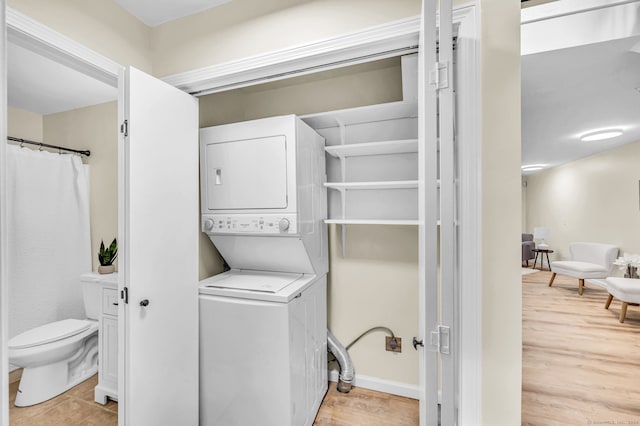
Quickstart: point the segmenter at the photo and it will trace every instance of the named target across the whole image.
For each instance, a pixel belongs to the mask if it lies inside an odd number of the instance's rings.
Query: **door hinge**
[[[431,345],[436,348],[439,353],[446,354],[450,354],[450,327],[446,326],[438,325],[435,331],[431,331]]]
[[[120,127],[120,133],[122,133],[126,138],[128,135],[128,120],[124,120]]]
[[[124,287],[122,291],[121,289],[120,296],[122,300],[123,300],[125,304],[128,304],[128,288],[126,287]]]
[[[449,67],[447,63],[436,62],[432,70],[429,75],[429,84],[433,86],[436,89],[441,89],[449,87]]]

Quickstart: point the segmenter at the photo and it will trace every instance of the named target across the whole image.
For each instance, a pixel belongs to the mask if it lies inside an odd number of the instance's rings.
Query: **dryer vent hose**
[[[327,329],[328,349],[336,359],[340,367],[339,378],[337,386],[337,391],[344,393],[348,393],[351,389],[354,376],[354,370],[352,361],[346,349],[336,338],[329,329]]]

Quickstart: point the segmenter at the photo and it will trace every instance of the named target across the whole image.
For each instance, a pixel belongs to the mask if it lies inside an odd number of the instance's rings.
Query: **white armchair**
[[[618,248],[612,245],[597,243],[578,242],[576,243],[571,243],[569,248],[570,254],[570,260],[552,262],[550,266],[553,273],[548,286],[551,286],[557,274],[568,275],[579,279],[579,294],[583,295],[584,279],[602,279],[611,275],[614,260],[618,257]]]

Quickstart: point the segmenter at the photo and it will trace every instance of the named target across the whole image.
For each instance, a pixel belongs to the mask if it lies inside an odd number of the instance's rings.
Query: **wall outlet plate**
[[[385,339],[386,344],[385,345],[385,349],[388,351],[394,352],[398,352],[398,353],[402,352],[402,344],[401,346],[402,338],[398,337],[385,336],[386,341]]]

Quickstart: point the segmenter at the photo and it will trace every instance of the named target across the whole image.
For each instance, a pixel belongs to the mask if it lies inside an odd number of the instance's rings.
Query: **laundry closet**
[[[378,330],[364,337],[349,350],[357,375],[401,383],[408,388],[418,385],[418,357],[410,342],[418,330],[417,123],[417,55],[397,57],[310,75],[200,97],[200,128],[286,114],[296,114],[325,138],[329,211],[329,225],[328,326],[345,346],[362,333],[376,326],[387,327],[403,340],[402,352],[385,351],[385,332]],[[201,261],[218,256],[208,239],[200,237]],[[201,267],[200,276],[211,276],[221,269]],[[401,187],[385,187],[384,181],[402,181]],[[340,148],[354,148],[354,153],[343,155]],[[339,188],[349,182],[356,184],[354,189]],[[355,152],[360,146],[372,151]],[[366,187],[382,181],[376,189]],[[345,123],[342,131],[336,123]]]

